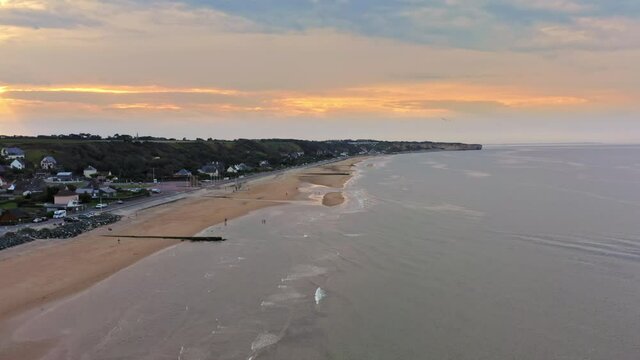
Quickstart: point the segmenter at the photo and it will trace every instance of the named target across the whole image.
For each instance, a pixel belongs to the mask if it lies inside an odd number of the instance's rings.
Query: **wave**
[[[260,333],[256,338],[251,345],[251,350],[255,352],[269,346],[276,344],[280,339],[278,335],[270,333]]]
[[[319,305],[322,300],[322,299],[326,297],[326,293],[322,288],[318,287],[315,292],[314,298],[317,306],[318,305]]]
[[[283,282],[290,281],[298,280],[303,278],[316,276],[323,275],[327,273],[328,269],[321,267],[313,265],[298,265],[293,268],[293,272],[286,277],[287,278],[282,279]]]

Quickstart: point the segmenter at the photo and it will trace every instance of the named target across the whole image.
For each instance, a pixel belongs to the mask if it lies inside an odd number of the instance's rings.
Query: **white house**
[[[22,159],[15,159],[10,165],[11,168],[17,170],[21,170],[25,169],[26,165]]]
[[[14,160],[17,159],[24,159],[25,157],[25,153],[22,149],[15,147],[9,147],[7,148],[2,148],[0,151],[0,155],[1,155],[6,159]]]
[[[252,169],[250,167],[243,163],[238,164],[234,165],[233,165],[228,168],[226,172],[231,174],[235,174],[239,172],[244,172],[249,171]]]
[[[48,170],[54,169],[57,165],[57,161],[51,156],[47,156],[43,158],[40,163],[40,167],[43,169]]]
[[[262,161],[260,161],[259,166],[262,168],[267,168],[271,166],[269,162],[270,161],[264,160]]]
[[[220,168],[212,164],[207,164],[198,169],[198,173],[216,177],[221,175]]]
[[[85,168],[83,172],[84,177],[89,178],[98,173],[97,169],[90,165]]]

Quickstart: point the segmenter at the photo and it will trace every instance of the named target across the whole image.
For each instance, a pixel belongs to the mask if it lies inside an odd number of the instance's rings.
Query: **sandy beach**
[[[115,224],[94,230],[72,239],[48,241],[39,241],[5,251],[0,258],[0,286],[3,294],[0,298],[0,324],[23,312],[83,290],[141,259],[167,247],[177,244],[178,240],[148,239],[116,239],[102,236],[115,234],[134,235],[191,236],[213,225],[229,221],[258,209],[305,198],[299,191],[301,184],[308,183],[341,189],[351,176],[353,165],[362,159],[354,158],[339,162],[307,169],[295,170],[286,173],[249,182],[240,191],[234,192],[217,190],[199,191],[181,200],[130,214]],[[0,351],[0,358],[11,358],[19,354],[23,358],[32,358],[38,351],[23,344],[19,347],[6,347]],[[335,206],[345,201],[341,194],[335,191],[327,194],[323,202],[326,206]]]

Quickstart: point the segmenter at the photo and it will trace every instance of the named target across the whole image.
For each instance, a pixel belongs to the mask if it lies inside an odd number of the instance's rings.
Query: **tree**
[[[54,200],[54,196],[58,193],[60,189],[57,187],[47,187],[45,191],[45,201],[48,202],[53,202]]]
[[[88,193],[85,192],[85,193],[80,194],[79,197],[80,202],[84,204],[89,203],[92,201],[92,196]]]

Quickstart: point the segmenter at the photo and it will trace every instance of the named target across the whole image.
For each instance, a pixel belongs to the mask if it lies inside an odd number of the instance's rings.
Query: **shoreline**
[[[212,190],[199,191],[183,199],[125,215],[119,222],[96,229],[70,239],[60,240],[39,240],[5,250],[0,258],[0,288],[4,290],[0,301],[0,334],[11,331],[5,325],[19,315],[82,291],[146,257],[179,243],[179,240],[151,239],[108,238],[101,235],[193,236],[212,226],[236,219],[256,210],[289,202],[303,200],[299,189],[303,182],[335,188],[342,188],[353,175],[351,168],[364,159],[358,157],[305,169],[299,169],[248,182],[240,191]],[[25,345],[12,343],[10,337],[2,336],[10,342],[0,350],[0,358],[17,354],[26,355],[21,349]],[[345,200],[338,191],[342,200],[332,206],[338,205]]]

